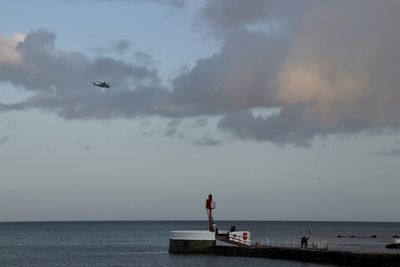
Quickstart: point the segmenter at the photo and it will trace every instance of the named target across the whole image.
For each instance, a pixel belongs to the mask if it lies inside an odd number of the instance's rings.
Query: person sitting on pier
[[[236,227],[234,224],[232,227],[231,225],[230,232],[235,232],[236,231]]]

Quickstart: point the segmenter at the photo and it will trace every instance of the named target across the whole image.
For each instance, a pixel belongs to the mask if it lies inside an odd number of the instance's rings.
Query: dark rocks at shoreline
[[[337,234],[337,238],[377,238],[377,235],[372,235],[369,237],[357,237],[353,235],[348,236],[338,235]]]
[[[392,243],[385,246],[385,247],[389,249],[400,249],[400,244],[394,243]]]

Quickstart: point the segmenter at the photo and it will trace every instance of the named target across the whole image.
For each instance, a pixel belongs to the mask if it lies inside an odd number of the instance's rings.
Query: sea
[[[177,255],[168,253],[169,235],[170,230],[207,230],[207,221],[84,221],[82,222],[6,222],[0,223],[0,266],[152,266],[258,266],[281,267],[307,267],[330,266],[292,261],[239,257],[230,257],[207,255]],[[384,253],[400,253],[385,248],[386,244],[393,242],[395,235],[400,235],[400,223],[332,222],[243,221],[217,221],[219,229],[229,229],[232,225],[236,225],[236,231],[245,230],[251,231],[251,237],[282,245],[291,245],[300,246],[300,238],[307,234],[310,238],[309,243],[320,241],[325,241],[331,250],[362,251]]]

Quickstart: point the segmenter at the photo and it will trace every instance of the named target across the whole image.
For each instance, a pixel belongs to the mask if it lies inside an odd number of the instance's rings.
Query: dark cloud
[[[123,53],[127,51],[129,48],[130,50],[131,45],[129,41],[125,40],[120,40],[116,42],[113,45],[114,50],[118,52],[119,53]]]
[[[208,119],[204,117],[202,117],[197,119],[196,118],[195,125],[199,127],[204,127],[208,125]]]
[[[88,49],[98,56],[103,55],[116,55],[120,56],[125,53],[131,49],[131,43],[127,40],[119,40],[111,42],[106,46],[97,46],[91,47]]]
[[[178,106],[191,109],[194,113],[196,110],[198,114],[219,113],[219,114],[245,108],[249,108],[261,106],[273,106],[277,105],[273,98],[273,84],[268,83],[277,75],[286,50],[287,45],[286,40],[272,37],[260,32],[251,32],[245,29],[241,29],[228,35],[222,47],[220,52],[209,58],[199,60],[196,65],[191,71],[176,78],[173,82],[174,89],[172,96]]]
[[[373,152],[371,152],[371,155],[380,156],[385,156],[396,157],[400,157],[400,148],[392,148],[394,149],[390,149],[385,151]]]
[[[200,139],[194,142],[195,145],[204,146],[216,146],[222,143],[220,142],[222,141],[212,139],[212,138],[207,135],[205,135]]]
[[[172,120],[167,123],[167,124],[165,132],[164,131],[165,136],[170,137],[174,135],[177,135],[177,129],[180,125],[181,124],[181,120],[175,119]]]
[[[246,110],[227,114],[218,122],[218,127],[223,130],[231,132],[235,136],[244,139],[267,141],[273,142],[282,145],[289,143],[293,143],[302,146],[309,146],[308,140],[315,134],[311,125],[311,122],[306,122],[306,118],[302,117],[301,110],[295,109],[282,109],[279,113],[266,117],[260,115],[255,117],[250,110]]]
[[[155,60],[150,54],[141,52],[135,52],[134,55],[135,60],[140,64],[144,66],[153,66],[155,64]]]
[[[9,137],[8,136],[4,136],[0,138],[0,145],[2,145],[8,142],[9,142]]]

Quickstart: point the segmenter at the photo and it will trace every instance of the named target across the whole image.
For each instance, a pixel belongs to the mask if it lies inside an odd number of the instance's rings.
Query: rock
[[[389,249],[400,249],[400,244],[392,243],[385,246],[385,247]]]

